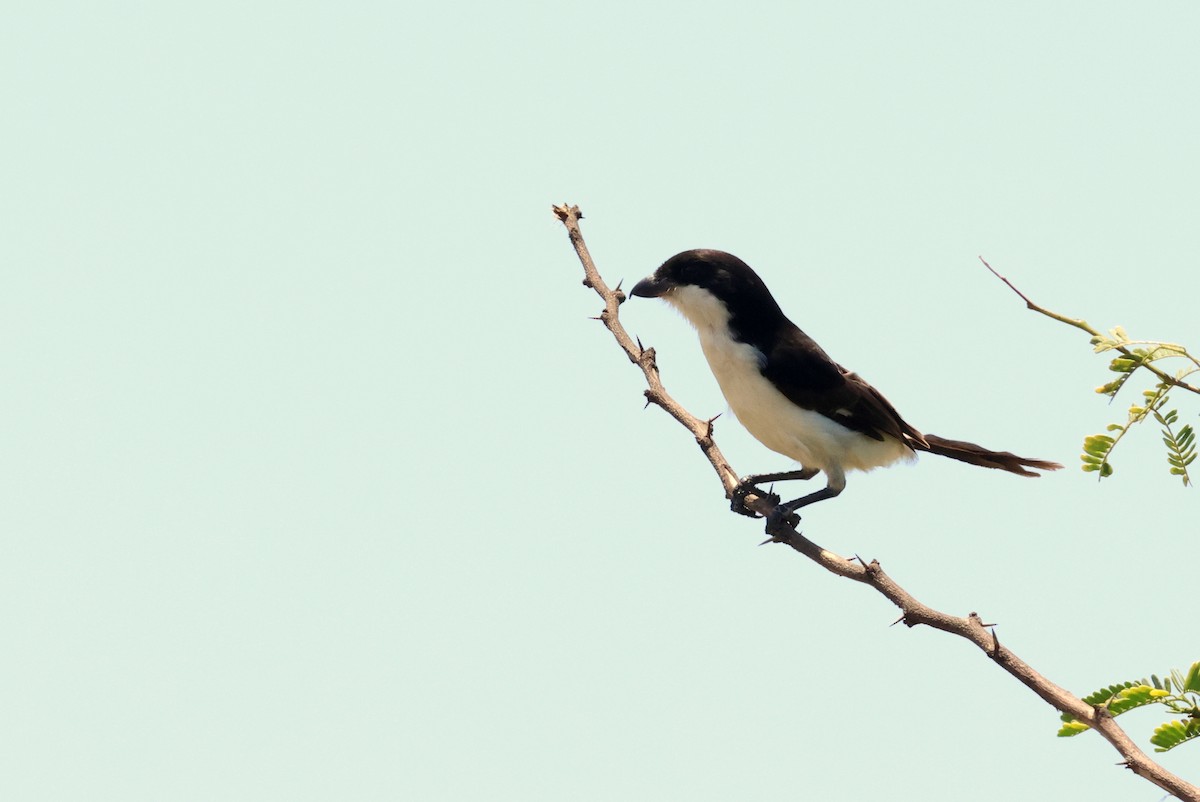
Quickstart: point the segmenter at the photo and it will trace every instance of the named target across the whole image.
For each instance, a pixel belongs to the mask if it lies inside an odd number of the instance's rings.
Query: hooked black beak
[[[653,275],[638,282],[631,290],[631,294],[638,297],[651,298],[660,297],[670,290],[673,286],[670,282],[663,280],[658,280]]]

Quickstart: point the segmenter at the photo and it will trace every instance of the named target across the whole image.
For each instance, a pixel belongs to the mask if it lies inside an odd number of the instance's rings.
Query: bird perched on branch
[[[786,317],[761,278],[743,261],[724,251],[701,249],[677,254],[632,288],[633,296],[662,299],[678,310],[696,328],[704,354],[725,397],[741,424],[767,448],[796,460],[802,468],[784,473],[755,475],[743,479],[738,491],[743,496],[761,482],[813,478],[818,472],[826,474],[826,487],[776,507],[773,514],[788,521],[799,508],[839,495],[846,486],[846,471],[866,470],[914,459],[920,450],[976,465],[1036,478],[1035,470],[1058,470],[1061,464],[994,451],[972,443],[922,433],[906,422],[886,398],[862,378],[833,361],[819,345]]]

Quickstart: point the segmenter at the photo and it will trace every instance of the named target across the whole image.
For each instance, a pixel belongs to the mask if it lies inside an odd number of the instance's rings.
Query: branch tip
[[[553,212],[559,220],[565,223],[572,217],[576,220],[580,220],[585,217],[577,205],[571,205],[565,202],[560,206],[552,206]]]

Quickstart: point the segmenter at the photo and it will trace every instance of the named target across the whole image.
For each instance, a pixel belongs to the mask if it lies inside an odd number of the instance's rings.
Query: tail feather
[[[915,441],[910,444],[916,449],[929,452],[978,466],[1003,470],[1024,476],[1037,477],[1041,475],[1029,469],[1050,470],[1057,470],[1064,467],[1056,462],[1020,457],[1009,452],[995,452],[973,443],[924,434],[925,445]]]

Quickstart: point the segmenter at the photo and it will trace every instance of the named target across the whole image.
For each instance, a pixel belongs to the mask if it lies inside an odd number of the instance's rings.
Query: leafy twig
[[[1083,320],[1069,317],[1049,310],[1035,303],[1012,283],[1009,279],[997,272],[981,255],[980,260],[987,269],[1005,284],[1025,302],[1028,308],[1050,318],[1087,332],[1095,338],[1108,339],[1105,335]],[[1172,376],[1146,360],[1144,355],[1137,355],[1127,346],[1133,342],[1126,340],[1124,344],[1115,343],[1110,347],[1135,360],[1152,373],[1162,382],[1178,387],[1200,395],[1200,388],[1182,380],[1182,376]],[[1180,346],[1175,346],[1180,352],[1169,355],[1183,357],[1193,362],[1200,370],[1200,361]],[[1188,376],[1196,370],[1187,370]],[[1170,345],[1172,344],[1154,343],[1154,345]],[[1097,351],[1109,349],[1097,347]]]
[[[1035,303],[980,256],[982,264],[1023,300],[1029,309],[1090,334],[1094,352],[1116,351],[1119,355],[1110,360],[1109,369],[1120,376],[1095,389],[1099,393],[1114,399],[1137,371],[1144,368],[1158,378],[1156,389],[1142,392],[1146,400],[1142,406],[1135,404],[1130,406],[1125,424],[1112,424],[1107,427],[1108,432],[1119,432],[1114,438],[1111,434],[1088,435],[1083,441],[1082,470],[1097,473],[1100,480],[1113,474],[1111,455],[1124,436],[1136,425],[1152,417],[1160,423],[1171,475],[1180,476],[1185,486],[1191,485],[1188,467],[1195,457],[1193,428],[1186,424],[1176,435],[1173,429],[1177,419],[1177,411],[1164,409],[1168,391],[1176,387],[1200,394],[1200,389],[1184,379],[1200,370],[1200,360],[1178,344],[1145,340],[1131,340],[1121,326],[1114,327],[1106,334],[1099,332],[1085,321],[1056,313]],[[1193,363],[1171,375],[1162,370],[1155,361],[1181,358]]]

